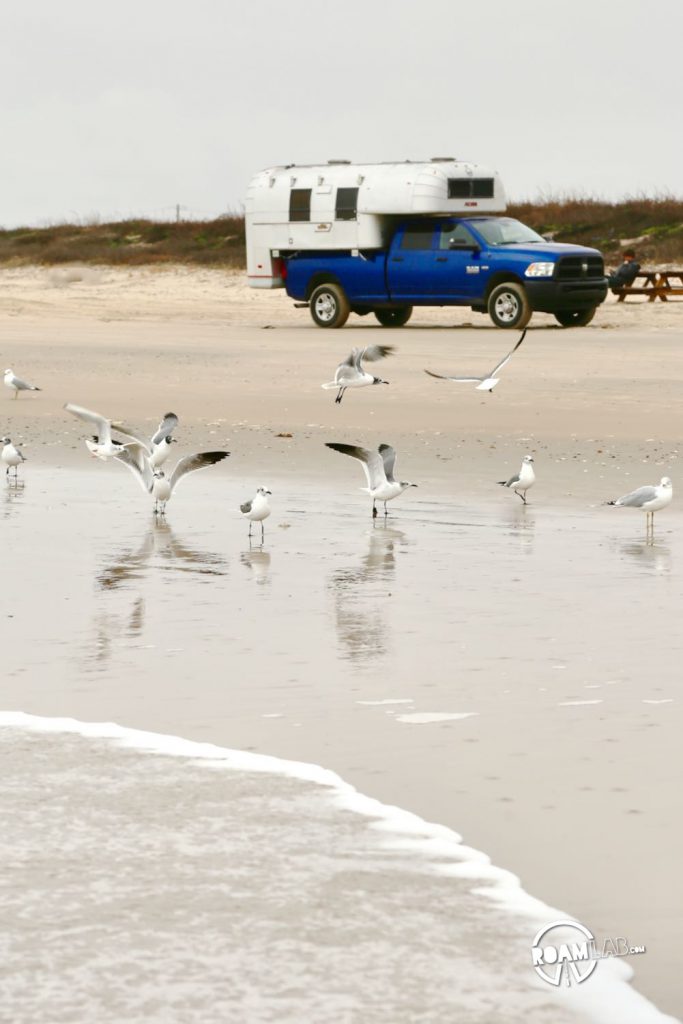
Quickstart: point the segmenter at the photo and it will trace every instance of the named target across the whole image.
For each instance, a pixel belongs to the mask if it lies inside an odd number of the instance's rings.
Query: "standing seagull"
[[[17,399],[19,391],[40,391],[42,389],[21,379],[16,376],[11,368],[4,370],[4,384],[9,388],[14,389],[14,398]]]
[[[419,485],[405,481],[395,481],[393,473],[396,457],[395,449],[387,444],[381,444],[377,451],[370,451],[361,447],[339,443],[326,443],[326,447],[359,460],[362,463],[369,487],[361,489],[370,494],[373,500],[372,513],[373,519],[377,517],[376,500],[384,502],[384,516],[388,515],[387,502],[399,496],[405,490],[410,487],[415,487]]]
[[[10,437],[2,437],[0,441],[3,445],[2,451],[0,454],[0,458],[7,467],[5,476],[9,477],[10,469],[14,467],[14,478],[17,480],[18,466],[26,460],[22,453],[11,441]]]
[[[476,390],[482,390],[488,392],[492,392],[494,388],[499,382],[499,378],[495,377],[497,373],[502,370],[509,361],[514,353],[521,346],[526,334],[525,328],[520,338],[513,348],[493,369],[488,375],[482,376],[473,376],[461,377],[438,374],[428,370],[424,370],[428,375],[440,379],[448,380],[453,382],[476,383]]]
[[[170,445],[177,442],[172,434],[179,422],[177,414],[170,412],[165,414],[157,429],[148,442],[144,440],[131,431],[119,425],[114,428],[125,436],[132,438],[142,446],[146,453],[153,469],[158,469],[165,463],[170,454]]]
[[[653,535],[654,531],[654,513],[668,506],[672,500],[673,494],[673,488],[671,478],[663,477],[657,486],[644,486],[615,500],[606,503],[611,506],[635,508],[646,512],[646,534]]]
[[[354,348],[347,359],[338,366],[336,371],[334,381],[321,385],[323,389],[338,389],[338,393],[335,399],[335,403],[341,403],[346,388],[358,388],[370,385],[385,384],[390,383],[365,371],[362,365],[363,360],[370,362],[377,361],[390,355],[393,351],[393,346],[381,345],[371,345],[364,348]]]
[[[111,433],[112,429],[112,421],[97,413],[76,405],[68,403],[63,408],[96,429],[97,433],[92,439],[86,439],[85,443],[92,456],[104,460],[112,457],[125,450],[126,444],[112,439]]]
[[[506,481],[497,481],[502,486],[513,489],[516,494],[521,498],[524,504],[527,504],[526,497],[526,492],[532,487],[535,482],[535,474],[533,468],[534,457],[526,455],[523,459],[519,473],[513,476]]]
[[[268,501],[268,497],[273,493],[268,489],[263,487],[259,487],[254,498],[240,505],[240,510],[242,514],[250,522],[248,536],[251,538],[252,522],[261,522],[261,541],[263,544],[264,536],[264,520],[270,516],[271,510]]]
[[[161,470],[154,470],[142,444],[134,442],[113,455],[117,460],[123,462],[139,480],[143,489],[153,497],[155,502],[154,509],[155,514],[165,515],[165,508],[176,486],[183,477],[190,473],[214,464],[228,457],[230,453],[226,451],[205,452],[186,456],[179,461],[169,477]]]

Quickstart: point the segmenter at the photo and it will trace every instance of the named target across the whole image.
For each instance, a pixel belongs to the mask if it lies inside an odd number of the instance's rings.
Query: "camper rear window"
[[[358,188],[341,187],[337,189],[335,215],[336,220],[355,220],[357,215],[357,206]]]
[[[290,222],[295,221],[310,221],[311,189],[299,189],[293,188],[290,192],[290,203],[289,218]]]
[[[473,198],[494,198],[494,180],[490,178],[448,178],[448,198],[458,199]]]

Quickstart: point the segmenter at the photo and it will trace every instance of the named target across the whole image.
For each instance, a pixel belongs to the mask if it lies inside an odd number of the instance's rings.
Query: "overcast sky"
[[[187,216],[212,216],[240,207],[250,175],[266,166],[347,158],[357,162],[454,156],[497,168],[513,199],[572,193],[617,199],[630,194],[683,193],[680,113],[683,0],[618,0],[345,0],[337,4],[308,0],[119,0],[107,6],[88,0],[7,0],[3,7],[0,53],[1,109],[0,226],[136,216],[171,217],[178,202]]]

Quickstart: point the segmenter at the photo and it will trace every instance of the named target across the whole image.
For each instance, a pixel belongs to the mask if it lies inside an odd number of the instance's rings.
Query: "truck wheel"
[[[334,283],[326,283],[317,286],[311,294],[309,302],[312,319],[317,326],[325,328],[341,328],[347,321],[350,311],[350,306],[347,298],[342,288]]]
[[[559,324],[563,327],[578,327],[585,326],[591,322],[594,317],[597,307],[592,307],[588,309],[577,311],[557,311],[554,315]]]
[[[381,308],[374,310],[375,317],[383,327],[402,327],[408,322],[412,314],[413,310],[413,306],[405,306],[393,308]]]
[[[496,286],[491,292],[488,299],[487,307],[490,318],[497,327],[504,328],[524,328],[531,318],[532,312],[527,295],[522,286],[514,282],[508,282]]]

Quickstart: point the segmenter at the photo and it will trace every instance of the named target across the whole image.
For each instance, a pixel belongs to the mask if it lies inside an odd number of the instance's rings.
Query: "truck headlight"
[[[533,262],[526,268],[525,275],[527,277],[552,277],[555,267],[555,262]]]

